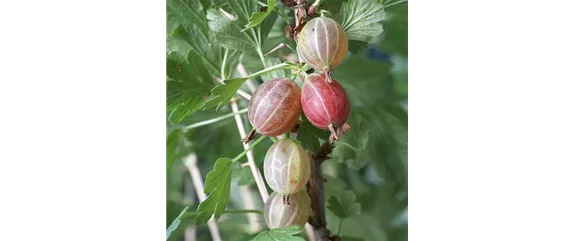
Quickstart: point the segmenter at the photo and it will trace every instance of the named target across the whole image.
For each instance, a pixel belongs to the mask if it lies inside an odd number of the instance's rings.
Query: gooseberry
[[[286,197],[283,195],[275,192],[270,195],[265,204],[264,213],[265,222],[270,229],[285,227],[296,225],[303,227],[309,218],[310,214],[310,202],[309,198],[305,192],[302,191],[297,193],[289,195],[289,201],[288,203],[284,201]]]
[[[298,36],[297,44],[298,53],[304,62],[309,65],[314,69],[320,71],[325,70],[328,74],[332,68],[333,69],[340,65],[346,55],[348,48],[348,40],[346,34],[339,23],[332,19],[327,17],[319,17],[311,20],[305,24]]]
[[[264,175],[267,182],[271,189],[280,194],[290,194],[298,192],[304,188],[310,177],[310,162],[309,157],[301,145],[295,141],[288,138],[285,138],[274,143],[267,152],[264,161]]]
[[[248,105],[248,118],[253,127],[263,135],[268,136],[277,136],[290,131],[297,122],[301,112],[301,107],[300,96],[301,90],[295,82],[288,78],[275,78],[260,85],[253,94]]]
[[[307,75],[302,87],[301,100],[303,111],[308,120],[315,126],[321,129],[330,130],[333,134],[332,139],[337,140],[338,136],[343,134],[350,126],[346,125],[346,121],[349,115],[350,109],[350,103],[346,93],[342,86],[337,81],[333,79],[332,83],[327,83],[325,80],[326,76],[321,74],[314,74]]]

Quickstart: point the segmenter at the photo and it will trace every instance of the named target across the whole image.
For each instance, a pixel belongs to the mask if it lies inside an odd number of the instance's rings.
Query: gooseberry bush
[[[399,0],[167,0],[167,66],[167,240],[407,240],[407,235],[407,15],[408,1]]]

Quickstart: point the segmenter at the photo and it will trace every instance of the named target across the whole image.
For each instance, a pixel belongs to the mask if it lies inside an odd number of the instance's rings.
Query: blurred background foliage
[[[325,200],[332,196],[337,196],[344,190],[352,190],[361,206],[360,214],[344,220],[342,224],[341,235],[371,240],[407,240],[408,220],[407,202],[408,196],[407,148],[408,118],[408,35],[408,2],[400,0],[376,0],[385,6],[384,32],[367,44],[350,42],[359,46],[352,47],[345,60],[333,73],[333,77],[345,88],[352,104],[351,115],[347,122],[354,127],[337,143],[331,159],[323,163],[325,179]],[[216,160],[221,157],[233,158],[243,150],[235,120],[231,118],[184,133],[177,128],[232,112],[227,104],[218,113],[214,110],[197,111],[176,125],[167,120],[167,191],[166,228],[186,206],[195,211],[199,202],[195,193],[188,170],[181,160],[190,153],[197,153],[198,165],[203,181]],[[227,209],[245,209],[238,185],[248,185],[258,208],[263,210],[263,202],[260,198],[249,169],[234,165],[230,199]],[[167,52],[184,53],[190,48],[170,37],[180,20],[170,13],[170,8],[180,7],[182,3],[189,6],[200,4],[205,9],[211,6],[220,6],[226,9],[226,2],[218,0],[184,1],[177,2],[168,0],[167,37]],[[249,240],[257,233],[249,233],[247,217],[241,214],[224,214],[218,223],[223,240]],[[295,41],[285,39],[285,21],[278,17],[262,47],[265,53],[280,43],[286,43],[295,48]],[[255,51],[243,52],[240,61],[250,74],[264,68]],[[255,159],[261,170],[265,154],[272,142],[268,138],[254,149]],[[325,0],[322,7],[331,12],[336,19],[342,0]],[[339,218],[326,208],[328,228],[335,233],[339,228]],[[280,61],[276,57],[284,60],[292,54],[291,50],[284,48],[266,57],[267,61]],[[212,240],[206,224],[195,227],[197,240]],[[241,115],[247,131],[252,129],[246,115]],[[242,98],[238,103],[240,109],[247,108],[248,101]],[[257,85],[270,77],[263,76],[252,79]],[[293,12],[285,8],[285,12],[293,22]],[[259,215],[259,220],[265,228],[263,217]],[[249,93],[249,89],[245,85],[240,88]],[[236,71],[230,71],[233,76],[240,76]]]

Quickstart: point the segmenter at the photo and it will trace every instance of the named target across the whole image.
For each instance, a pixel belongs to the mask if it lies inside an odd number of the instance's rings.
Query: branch
[[[190,173],[199,201],[202,202],[206,199],[206,195],[204,192],[204,187],[202,178],[199,170],[196,164],[197,162],[197,157],[195,153],[190,153],[184,162]],[[212,217],[208,222],[208,227],[212,237],[212,240],[218,240],[218,241],[222,240],[220,234],[218,227],[214,219]]]
[[[314,155],[309,152],[311,159],[311,176],[307,187],[307,191],[310,197],[312,212],[309,222],[313,228],[315,237],[317,241],[340,240],[338,235],[331,236],[331,234],[327,228],[325,213],[325,201],[323,184],[324,180],[322,173],[321,164],[328,159],[333,149],[333,145],[328,142],[326,142],[322,145],[321,150],[318,154]]]

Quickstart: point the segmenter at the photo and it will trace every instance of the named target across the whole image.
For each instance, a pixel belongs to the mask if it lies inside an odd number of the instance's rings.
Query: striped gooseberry
[[[290,131],[297,122],[301,112],[301,107],[300,96],[301,90],[295,82],[288,78],[275,78],[260,85],[253,94],[248,105],[248,118],[253,127],[263,135],[268,136],[277,136]]]
[[[336,140],[338,136],[343,134],[350,126],[345,124],[349,115],[350,109],[350,103],[346,93],[342,86],[337,81],[333,79],[331,83],[326,82],[326,76],[321,74],[314,74],[307,75],[302,87],[301,100],[303,111],[308,120],[315,126],[321,129],[330,130],[333,134],[332,139]]]
[[[324,70],[328,73],[333,69],[340,65],[344,58],[348,50],[348,40],[346,34],[339,23],[332,19],[327,17],[318,17],[307,22],[301,31],[298,36],[297,45],[298,53],[304,62],[309,65],[314,69],[320,71]]]
[[[270,195],[265,204],[264,213],[265,222],[270,229],[285,227],[296,225],[303,227],[309,218],[310,214],[310,202],[309,198],[305,192],[302,191],[297,193],[289,195],[289,203],[285,202],[285,196],[275,192]]]
[[[300,191],[304,188],[310,177],[310,162],[309,157],[301,145],[295,141],[288,138],[285,138],[274,143],[267,152],[264,161],[264,173],[266,181],[272,190],[281,194],[292,194]]]

